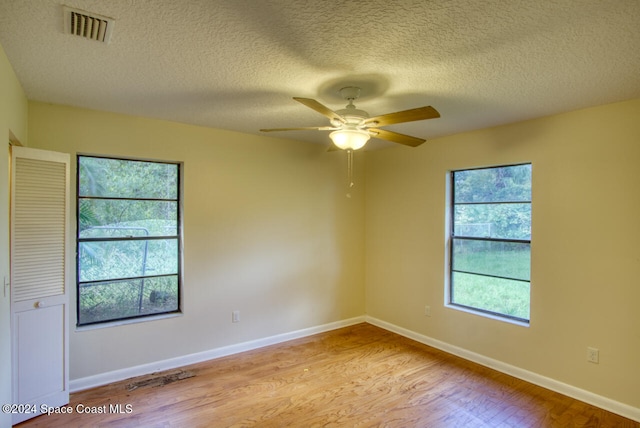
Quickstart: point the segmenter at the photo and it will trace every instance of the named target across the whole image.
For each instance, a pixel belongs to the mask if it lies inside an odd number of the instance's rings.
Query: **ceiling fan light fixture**
[[[348,149],[355,150],[362,148],[370,138],[369,132],[358,129],[347,129],[336,130],[329,135],[334,144],[341,149],[346,150]]]

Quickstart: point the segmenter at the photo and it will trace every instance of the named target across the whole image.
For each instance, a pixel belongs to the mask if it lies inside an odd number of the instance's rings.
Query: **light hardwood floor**
[[[640,424],[609,412],[467,361],[368,324],[353,326],[149,376],[136,378],[73,394],[69,406],[75,410],[71,415],[44,415],[17,425],[21,428],[37,427],[348,427],[636,427]],[[77,414],[77,405],[107,410],[103,414]],[[111,405],[121,405],[121,413],[108,413]]]

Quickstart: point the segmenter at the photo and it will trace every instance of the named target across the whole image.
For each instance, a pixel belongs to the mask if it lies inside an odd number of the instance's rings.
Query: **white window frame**
[[[82,154],[77,154],[76,189],[76,266],[78,271],[76,277],[76,287],[77,327],[83,330],[106,326],[113,326],[137,322],[148,321],[181,315],[182,309],[183,265],[183,226],[182,222],[183,216],[183,162],[155,160],[100,155]],[[136,162],[153,163],[173,165],[177,166],[177,197],[173,199],[166,199],[177,202],[177,234],[165,236],[167,237],[157,236],[151,239],[158,239],[169,238],[177,240],[177,305],[175,310],[156,312],[151,312],[137,315],[118,318],[111,318],[98,321],[82,322],[80,318],[81,296],[80,289],[81,285],[80,276],[80,243],[86,241],[79,236],[80,231],[79,200],[85,197],[80,195],[80,158],[96,158]],[[95,282],[104,282],[119,281],[118,277]],[[129,198],[133,200],[143,200],[145,199]]]
[[[446,197],[445,230],[445,247],[446,251],[445,256],[445,307],[473,314],[500,321],[505,321],[511,323],[528,327],[530,325],[531,311],[531,281],[525,281],[529,283],[529,316],[526,318],[517,317],[476,307],[460,304],[453,301],[454,288],[453,279],[453,261],[454,239],[468,239],[468,237],[460,236],[455,236],[454,219],[454,210],[455,206],[454,201],[455,193],[454,176],[456,172],[511,167],[523,165],[533,165],[529,162],[521,163],[459,169],[448,171],[446,179]],[[531,238],[527,239],[477,239],[498,242],[515,242],[531,245]],[[531,269],[531,260],[529,260],[529,269]],[[527,202],[531,205],[531,199]]]

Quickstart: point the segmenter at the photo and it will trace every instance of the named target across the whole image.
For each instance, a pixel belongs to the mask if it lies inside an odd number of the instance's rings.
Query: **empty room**
[[[397,427],[640,427],[640,53],[640,3],[636,0],[497,1],[433,0],[352,1],[234,0],[0,0],[0,130],[7,144],[0,154],[0,361],[0,427],[136,426]]]

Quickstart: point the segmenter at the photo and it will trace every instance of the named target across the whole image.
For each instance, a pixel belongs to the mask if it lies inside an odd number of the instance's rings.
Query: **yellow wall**
[[[342,152],[327,153],[326,148],[317,145],[191,126],[168,122],[32,102],[29,106],[30,147],[71,153],[73,158],[78,153],[149,158],[184,162],[184,275],[183,300],[184,316],[156,321],[85,331],[71,331],[70,347],[71,380],[285,333],[364,315],[364,260],[363,189],[353,191],[351,199],[346,197],[346,154]],[[240,310],[241,322],[231,324],[232,310]],[[363,171],[358,161],[356,182],[362,183]]]
[[[369,315],[408,330],[636,407],[640,407],[640,224],[640,100],[633,100],[515,124],[435,139],[414,150],[394,149],[367,153],[366,177],[366,310]],[[517,326],[444,307],[445,237],[445,181],[448,170],[532,161],[533,181],[532,200],[531,327]],[[600,348],[600,361],[597,365],[586,361],[587,346]],[[432,317],[424,316],[424,305],[431,305]]]
[[[9,278],[9,153],[8,143],[10,136],[26,144],[27,132],[27,100],[1,45],[0,48],[0,140],[2,144],[0,151],[0,226],[0,280],[0,362],[0,403],[11,403],[11,365],[7,363],[11,361],[10,316],[10,308],[9,289],[5,297],[4,288],[4,278]],[[0,414],[0,426],[11,426],[11,415]]]

